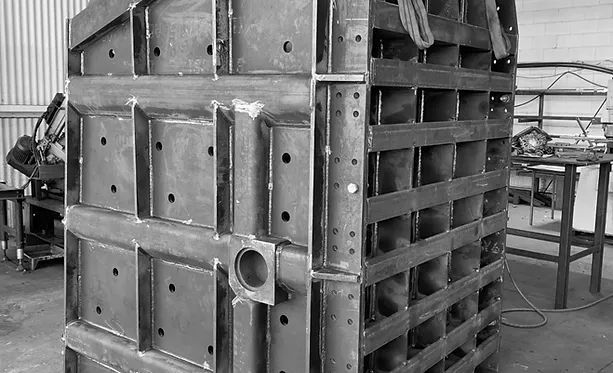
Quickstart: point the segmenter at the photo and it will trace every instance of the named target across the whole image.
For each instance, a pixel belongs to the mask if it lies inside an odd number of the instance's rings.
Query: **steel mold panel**
[[[118,117],[102,116],[85,116],[83,120],[82,161],[82,203],[113,209],[126,212],[133,212],[135,203],[134,198],[134,152],[132,123],[131,119]]]
[[[214,73],[213,64],[213,45],[212,26],[213,18],[211,13],[213,8],[210,0],[160,0],[152,4],[148,9],[149,25],[149,50],[150,70],[152,74],[210,74]]]
[[[263,0],[256,1],[246,0],[234,0],[232,5],[234,10],[232,20],[233,50],[232,55],[233,71],[244,74],[267,73],[306,73],[311,71],[312,15],[312,0],[287,1]]]
[[[309,128],[276,127],[272,129],[273,135],[272,166],[272,214],[271,231],[273,235],[290,239],[293,243],[306,245],[308,241],[308,216],[309,200],[303,197],[309,194],[309,163],[310,133]]]
[[[154,347],[205,367],[214,367],[215,329],[216,324],[215,311],[216,304],[214,272],[180,265],[160,260],[153,260],[153,343]]]
[[[101,38],[86,46],[83,55],[83,73],[89,75],[111,75],[115,74],[124,75],[129,75],[133,74],[132,61],[131,36],[130,22],[125,22],[111,30]]]
[[[197,225],[213,226],[214,222],[213,209],[215,202],[215,176],[213,172],[215,160],[215,148],[212,124],[204,122],[185,122],[153,120],[151,124],[152,184],[152,199],[153,215]]]
[[[82,240],[80,244],[80,265],[81,277],[80,300],[81,318],[104,329],[133,340],[136,338],[136,325],[135,321],[136,305],[135,267],[132,253],[120,248],[103,245]]]

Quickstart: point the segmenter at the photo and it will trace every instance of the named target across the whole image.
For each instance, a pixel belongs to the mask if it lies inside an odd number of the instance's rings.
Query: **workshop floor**
[[[61,263],[46,265],[31,274],[15,273],[12,263],[0,263],[0,372],[5,373],[50,373],[61,372],[62,362],[63,275]],[[550,315],[549,325],[537,330],[523,330],[504,327],[500,357],[502,373],[529,372],[549,373],[566,372],[574,373],[593,372],[613,372],[613,299],[588,310],[567,314]],[[551,307],[553,303],[555,272],[554,265],[510,256],[509,260],[514,276],[525,293],[541,307]],[[577,306],[597,299],[588,292],[589,278],[586,274],[589,267],[589,260],[572,264],[573,273],[570,280],[569,306]],[[608,247],[605,256],[605,279],[603,283],[603,294],[613,293],[613,248]],[[527,227],[527,206],[510,207],[510,227]],[[504,286],[504,307],[524,307],[508,279]],[[557,225],[547,218],[546,209],[537,209],[535,229],[549,231]],[[511,237],[511,244],[545,252],[553,251],[555,247]],[[526,323],[538,321],[535,316],[524,314],[508,315],[509,320]]]

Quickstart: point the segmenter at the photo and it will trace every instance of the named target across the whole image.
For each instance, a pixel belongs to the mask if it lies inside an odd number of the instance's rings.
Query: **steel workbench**
[[[592,262],[590,288],[591,293],[598,293],[601,287],[604,241],[609,180],[613,155],[608,154],[595,161],[587,161],[570,158],[551,157],[547,158],[537,158],[516,156],[511,159],[513,163],[529,166],[538,165],[564,166],[564,180],[561,230],[559,236],[534,232],[518,229],[508,228],[508,235],[519,236],[543,241],[559,243],[559,255],[553,255],[516,248],[507,247],[507,253],[509,254],[558,263],[555,302],[555,309],[566,309],[567,303],[570,263],[584,257],[592,255]],[[600,166],[599,174],[597,203],[595,211],[596,216],[595,227],[593,238],[576,237],[572,227],[578,167],[590,166],[595,164]],[[573,255],[571,252],[572,245],[586,249]]]

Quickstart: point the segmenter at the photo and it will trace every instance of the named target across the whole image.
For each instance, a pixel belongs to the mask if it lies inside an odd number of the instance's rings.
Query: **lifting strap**
[[[511,51],[511,44],[501,25],[497,8],[496,0],[485,0],[487,21],[493,50],[496,59],[502,59],[508,57]]]
[[[434,43],[434,39],[428,20],[428,14],[423,2],[423,0],[398,0],[399,9],[401,21],[404,28],[408,33],[418,48],[421,50],[429,48]]]

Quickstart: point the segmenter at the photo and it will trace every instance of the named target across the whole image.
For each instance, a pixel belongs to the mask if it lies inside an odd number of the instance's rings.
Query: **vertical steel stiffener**
[[[516,54],[501,60],[493,58],[484,0],[428,0],[429,21],[436,41],[428,50],[419,51],[405,32],[395,2],[379,0],[293,1],[259,0],[93,0],[68,26],[68,137],[66,237],[66,372],[390,372],[482,372],[497,371],[502,263],[505,240],[509,150],[514,98]],[[497,0],[498,15],[514,52],[518,46],[514,1]]]

